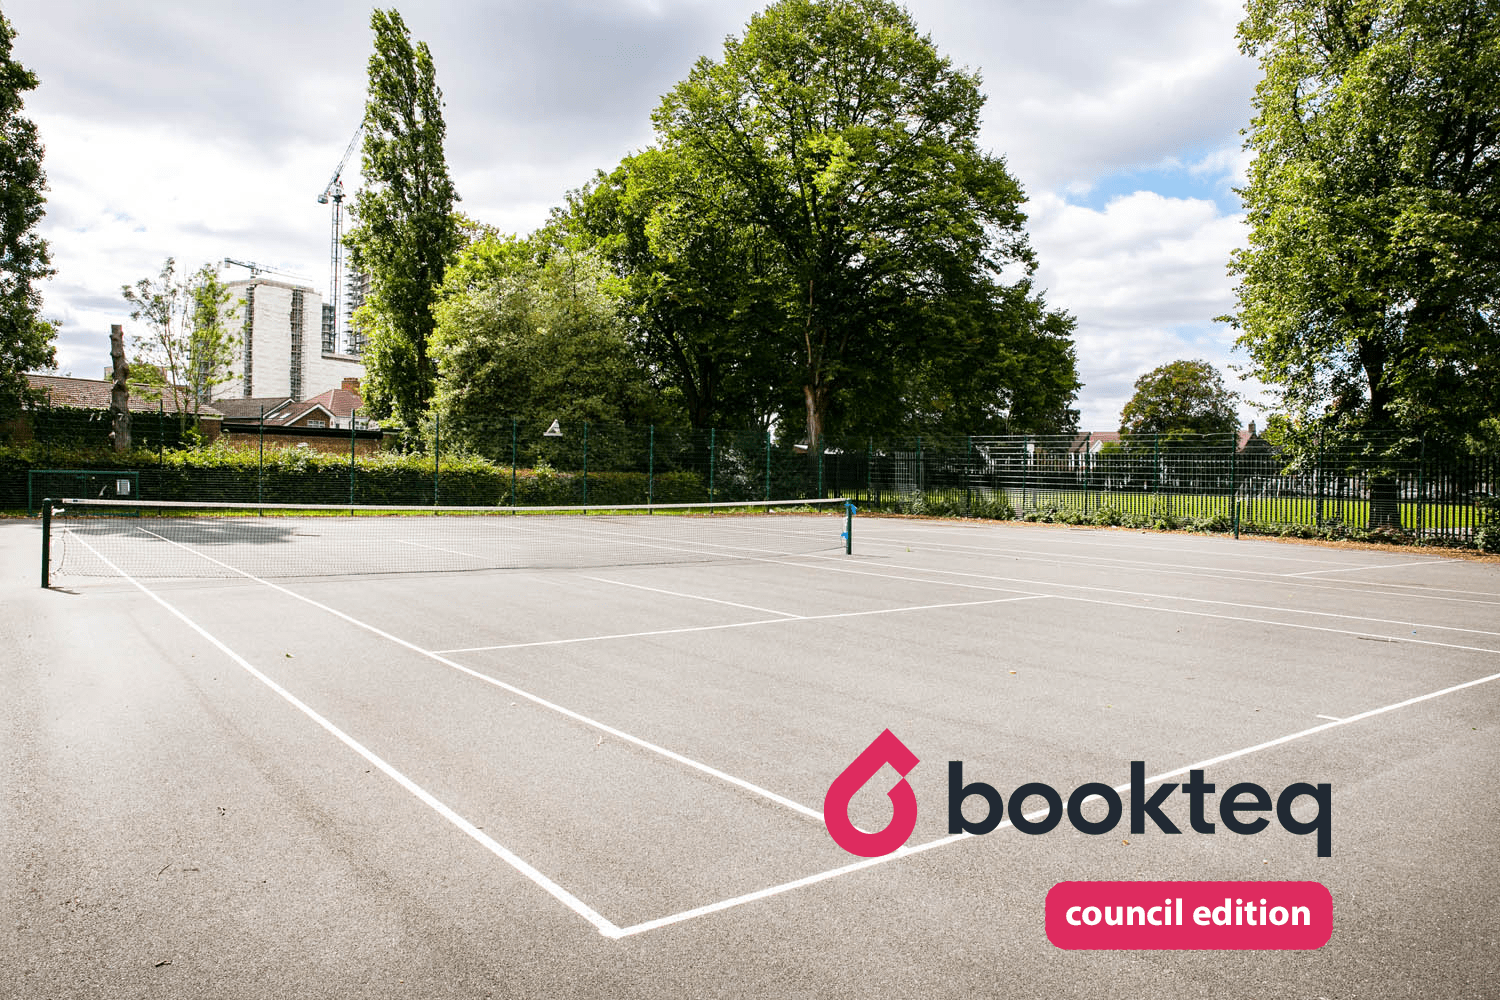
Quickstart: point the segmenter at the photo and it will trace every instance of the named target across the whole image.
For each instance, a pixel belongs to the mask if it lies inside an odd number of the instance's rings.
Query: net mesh
[[[558,568],[767,559],[844,552],[847,503],[840,499],[775,503],[596,508],[441,508],[268,505],[258,506],[82,500],[55,501],[50,523],[49,574],[55,578],[129,575],[136,578],[315,577],[407,573],[451,573],[487,569]]]

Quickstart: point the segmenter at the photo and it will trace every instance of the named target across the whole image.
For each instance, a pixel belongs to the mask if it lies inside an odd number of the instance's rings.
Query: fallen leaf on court
[[[1012,670],[1008,673],[1013,675],[1017,673],[1017,671],[1013,670]]]
[[[155,963],[154,967],[157,968],[162,968],[160,967],[171,965],[172,963],[170,959],[165,959]]]
[[[284,654],[286,659],[287,658],[293,658],[293,654],[289,652]]]
[[[1122,840],[1122,844],[1128,846],[1130,841],[1126,840]]]

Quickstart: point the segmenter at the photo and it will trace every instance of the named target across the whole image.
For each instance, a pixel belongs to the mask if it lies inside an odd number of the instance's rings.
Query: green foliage
[[[1180,360],[1160,366],[1136,379],[1134,394],[1121,412],[1121,435],[1156,434],[1217,434],[1226,439],[1238,429],[1237,395],[1226,388],[1220,375],[1210,364],[1201,360]]]
[[[46,180],[42,165],[43,149],[34,124],[23,114],[23,95],[37,86],[37,77],[12,58],[13,27],[0,11],[0,180],[0,298],[0,420],[15,415],[31,397],[25,373],[55,365],[55,325],[40,318],[41,296],[35,284],[53,275],[48,244],[34,231],[44,214]]]
[[[594,253],[563,248],[540,254],[528,242],[485,236],[466,249],[449,271],[435,315],[432,355],[439,375],[436,405],[448,437],[478,454],[509,459],[512,418],[530,422],[649,422],[655,407],[653,390],[626,341],[627,325],[621,311],[619,283]]]
[[[432,309],[449,260],[463,239],[452,207],[458,198],[447,170],[443,147],[445,128],[433,61],[425,42],[414,46],[399,12],[375,10],[371,19],[376,48],[369,61],[362,164],[365,186],[357,193],[353,213],[357,226],[345,237],[352,267],[370,276],[370,294],[354,319],[368,337],[363,388],[375,416],[396,416],[408,429],[417,427],[434,393],[435,371],[428,349],[434,325]]]
[[[167,258],[157,278],[140,278],[134,286],[122,286],[122,296],[132,308],[131,319],[144,323],[147,333],[133,337],[130,379],[133,390],[149,400],[169,399],[184,433],[189,425],[188,415],[199,413],[201,405],[211,400],[213,389],[232,380],[238,339],[225,325],[223,311],[231,297],[212,266],[205,264],[184,281],[177,280],[174,258]]]
[[[1248,248],[1235,254],[1230,269],[1240,280],[1234,323],[1259,379],[1278,390],[1287,413],[1301,426],[1427,432],[1431,441],[1461,442],[1500,411],[1500,340],[1495,306],[1500,295],[1500,7],[1468,0],[1252,0],[1239,30],[1242,52],[1259,57],[1264,70],[1245,147],[1256,154],[1243,195],[1251,228]]]
[[[1036,306],[1039,321],[1012,307],[1012,293],[997,278],[1007,265],[1029,273],[1035,262],[1024,231],[1021,188],[1000,159],[977,148],[983,97],[975,75],[955,68],[890,0],[781,0],[753,17],[742,38],[727,39],[721,62],[703,59],[666,97],[654,117],[661,151],[634,159],[600,185],[583,224],[612,239],[611,259],[644,273],[632,286],[650,345],[696,421],[731,412],[747,424],[774,411],[784,426],[805,425],[810,455],[829,433],[888,431],[907,418],[923,425],[1009,417],[1018,400],[1033,419],[1064,420],[1077,384],[1067,338],[1072,321]],[[1034,356],[1048,359],[1039,400],[1000,391]],[[735,269],[747,280],[733,290]]]

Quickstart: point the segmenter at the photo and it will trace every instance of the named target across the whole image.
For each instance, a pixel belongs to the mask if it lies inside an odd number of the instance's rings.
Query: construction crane
[[[335,350],[341,338],[342,328],[342,311],[339,300],[342,271],[343,250],[341,238],[342,234],[342,203],[344,196],[342,173],[362,135],[363,127],[362,123],[356,129],[328,184],[317,200],[319,204],[332,204],[329,301],[334,306],[334,338]]]
[[[309,280],[305,276],[262,265],[256,263],[225,257],[222,262],[221,267],[240,266],[249,270],[253,279],[263,273],[277,274],[303,281]]]

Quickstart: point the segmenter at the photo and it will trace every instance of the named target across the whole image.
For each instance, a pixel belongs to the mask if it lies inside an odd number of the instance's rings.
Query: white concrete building
[[[260,276],[226,283],[231,296],[226,308],[229,315],[227,326],[240,337],[239,355],[231,381],[215,389],[214,398],[286,396],[299,401],[340,387],[346,378],[362,379],[365,369],[360,357],[336,352],[332,334],[332,309],[323,304],[319,292],[303,286]]]

